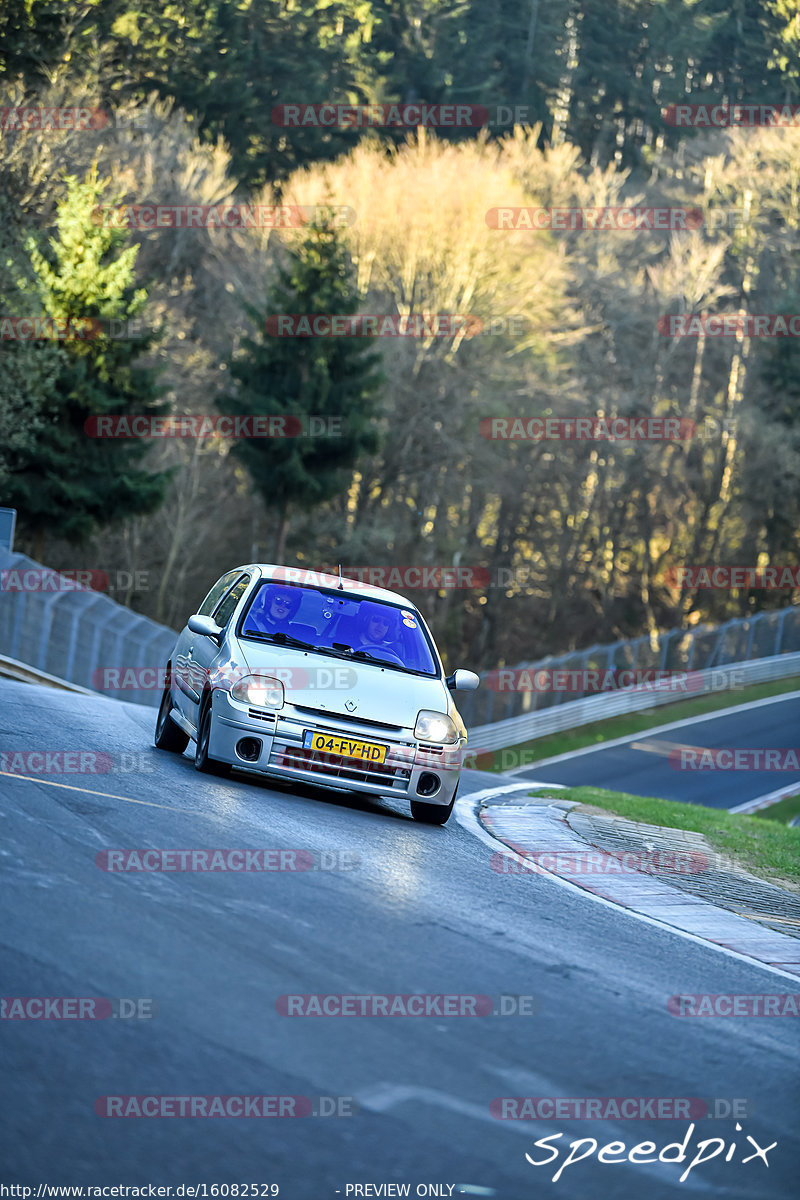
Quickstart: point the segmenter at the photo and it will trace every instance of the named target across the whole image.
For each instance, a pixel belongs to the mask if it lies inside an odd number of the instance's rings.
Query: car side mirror
[[[479,687],[480,681],[479,676],[475,673],[471,671],[463,669],[459,669],[446,679],[446,684],[449,690],[454,691],[459,690],[468,691],[475,690]]]
[[[219,644],[223,629],[216,624],[212,618],[194,613],[189,619],[187,624],[190,631],[199,635],[211,638],[215,643]]]

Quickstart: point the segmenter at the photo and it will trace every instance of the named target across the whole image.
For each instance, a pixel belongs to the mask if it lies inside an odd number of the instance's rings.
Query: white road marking
[[[140,800],[125,796],[102,792],[75,785],[68,785],[44,779],[39,776],[30,777],[11,772],[0,771],[0,775],[13,779],[35,782],[43,785],[76,791],[105,798],[119,799],[127,802],[181,812],[187,810],[177,809],[172,806],[162,805],[155,802]]]
[[[695,717],[682,719],[607,741],[602,742],[516,767],[503,774],[510,776],[518,775],[521,771],[529,771],[565,761],[588,754],[626,744],[646,736],[663,733],[690,724],[696,724],[775,703],[798,699],[800,692],[795,691],[761,699],[699,715]]]
[[[797,795],[800,791],[800,781],[796,781],[784,787],[744,802],[727,810],[732,813],[738,813],[746,815],[750,813],[770,806],[785,798]]]
[[[656,739],[649,739],[645,741],[631,743],[630,749],[656,754],[668,758],[677,752],[691,753],[696,755],[710,752],[708,747],[696,746]]]
[[[488,1105],[484,1107],[464,1100],[437,1089],[408,1085],[381,1082],[355,1092],[355,1098],[360,1106],[378,1113],[384,1113],[399,1105],[410,1101],[426,1103],[452,1111],[463,1117],[481,1121],[522,1135],[530,1141],[560,1133],[566,1140],[559,1145],[565,1149],[571,1139],[565,1132],[544,1121],[531,1122],[523,1120],[499,1120],[491,1115]],[[676,1182],[669,1176],[677,1176],[679,1164],[661,1163],[661,1170],[649,1164],[628,1161],[623,1164],[663,1183]],[[681,1186],[689,1190],[706,1192],[712,1190],[710,1185],[694,1175]],[[621,1135],[617,1140],[623,1140],[621,1130],[611,1122],[602,1122],[610,1134],[617,1130]]]

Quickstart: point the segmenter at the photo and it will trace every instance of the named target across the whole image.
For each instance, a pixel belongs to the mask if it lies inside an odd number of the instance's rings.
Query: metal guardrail
[[[478,754],[517,745],[534,739],[608,718],[725,690],[800,675],[800,652],[796,652],[688,673],[686,677],[686,689],[676,691],[674,677],[668,681],[668,688],[645,684],[584,698],[477,727],[468,727],[470,753]]]
[[[57,689],[89,695],[94,694],[91,690],[61,679],[19,661],[0,655],[0,677],[28,683],[43,684]]]
[[[104,594],[82,588],[26,557],[0,547],[0,572],[36,572],[39,590],[19,590],[0,585],[0,654],[61,680],[116,698],[151,706],[159,704],[159,688],[103,687],[96,674],[106,667],[116,671],[148,669],[152,676],[166,665],[178,633],[126,608]],[[793,606],[716,626],[672,631],[652,639],[644,637],[519,665],[532,673],[540,669],[577,671],[639,668],[689,672],[698,690],[720,690],[719,668],[736,663],[746,674],[748,683],[800,674],[800,606]],[[608,717],[670,702],[677,694],[643,686],[570,700],[564,694],[537,692],[497,692],[484,685],[478,692],[458,694],[458,707],[470,732],[471,749],[497,749]],[[717,681],[711,686],[695,682],[717,668]]]
[[[0,587],[0,654],[66,682],[76,684],[104,695],[154,707],[160,700],[159,688],[106,688],[97,674],[105,668],[121,669],[164,668],[177,638],[176,632],[126,608],[103,594],[77,586],[74,582],[20,554],[0,548],[0,567],[3,583]]]
[[[532,673],[543,670],[578,672],[639,669],[667,672],[691,672],[800,651],[800,604],[744,618],[734,619],[720,626],[696,626],[604,645],[596,645],[583,650],[515,665],[514,670],[527,669]],[[482,686],[477,692],[459,695],[458,707],[467,727],[473,729],[501,722],[520,715],[566,704],[572,705],[583,696],[596,694],[591,688],[566,692],[497,690],[497,672],[483,672]]]

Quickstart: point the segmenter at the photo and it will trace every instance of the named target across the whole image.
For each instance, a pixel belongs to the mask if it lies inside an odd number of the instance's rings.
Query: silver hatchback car
[[[157,748],[182,754],[191,739],[196,742],[195,765],[198,770],[226,776],[231,769],[304,782],[332,789],[408,798],[414,819],[443,826],[452,811],[468,735],[450,693],[479,686],[475,673],[461,669],[446,677],[432,636],[420,612],[402,596],[390,591],[325,574],[264,564],[253,564],[230,571],[218,580],[180,634],[167,668],[154,739]]]

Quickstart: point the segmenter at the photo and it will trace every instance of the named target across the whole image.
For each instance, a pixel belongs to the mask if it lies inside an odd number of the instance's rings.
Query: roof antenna
[[[343,586],[342,575],[342,571],[341,564],[338,565],[339,579],[339,585],[338,590],[344,590]]]

